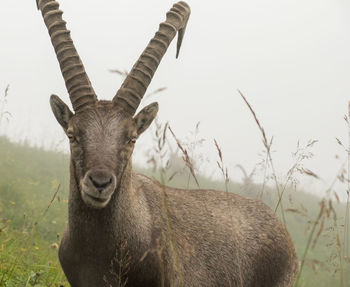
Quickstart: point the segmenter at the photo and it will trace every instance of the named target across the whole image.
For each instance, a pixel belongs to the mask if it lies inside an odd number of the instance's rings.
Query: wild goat
[[[285,227],[268,207],[259,200],[245,198],[231,193],[209,190],[183,190],[167,187],[145,176],[133,172],[131,158],[135,143],[140,134],[148,128],[158,111],[158,103],[151,103],[134,116],[142,98],[158,66],[170,43],[178,31],[177,56],[179,51],[191,10],[185,2],[177,2],[167,14],[166,21],[160,24],[159,29],[134,66],[112,101],[98,101],[66,26],[58,3],[53,0],[37,0],[38,7],[41,11],[52,41],[75,113],[55,95],[51,95],[50,102],[53,113],[69,138],[71,151],[69,209],[68,225],[61,241],[59,252],[60,263],[72,287],[136,286],[292,286],[298,269],[298,262],[294,246]]]

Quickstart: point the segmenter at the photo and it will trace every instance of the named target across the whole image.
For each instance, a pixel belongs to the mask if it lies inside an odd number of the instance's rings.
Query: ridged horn
[[[190,14],[190,6],[182,0],[174,5],[166,15],[166,21],[161,23],[157,32],[141,55],[124,81],[113,100],[118,105],[122,106],[125,111],[132,115],[134,115],[148,87],[159,64],[167,49],[178,31],[178,37],[176,59],[178,56],[186,27]]]
[[[97,98],[86,72],[82,62],[77,52],[73,42],[70,36],[70,32],[66,27],[66,23],[62,18],[63,13],[59,8],[59,3],[53,0],[36,0],[38,9],[42,12],[43,19],[48,30],[60,67],[73,108],[75,112],[81,110],[87,106],[96,102]]]

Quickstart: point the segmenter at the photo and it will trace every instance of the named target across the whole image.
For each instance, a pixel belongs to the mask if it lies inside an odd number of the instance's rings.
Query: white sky
[[[168,121],[179,138],[184,139],[200,120],[200,136],[208,139],[202,150],[212,161],[211,167],[205,167],[208,174],[215,170],[216,151],[212,141],[215,137],[222,148],[232,178],[241,179],[241,173],[234,167],[240,163],[250,171],[261,158],[258,154],[262,151],[261,136],[249,111],[237,93],[238,88],[244,93],[254,108],[268,135],[274,137],[274,157],[279,175],[285,173],[293,162],[290,155],[299,139],[303,144],[310,139],[318,139],[319,143],[313,150],[316,156],[306,166],[318,174],[328,183],[335,177],[342,160],[335,160],[335,154],[346,157],[335,140],[335,136],[347,143],[347,127],[343,119],[350,96],[350,2],[345,0],[270,0],[208,1],[188,0],[192,11],[179,59],[175,59],[175,42],[171,45],[160,66],[148,91],[166,86],[168,90],[141,104],[156,100],[160,103],[160,121]],[[4,90],[7,84],[11,85],[7,108],[14,115],[5,131],[15,138],[27,138],[34,142],[47,145],[61,141],[63,137],[60,126],[56,123],[49,107],[49,95],[55,93],[69,104],[69,100],[47,31],[34,0],[0,0],[0,91]],[[73,1],[61,0],[61,7],[76,46],[96,91],[100,99],[111,99],[122,82],[122,78],[108,72],[109,69],[129,70],[137,59],[163,20],[173,1],[163,0],[136,1],[132,0],[77,0]],[[143,151],[149,147],[150,135],[144,137],[137,145],[136,160],[141,163]],[[326,185],[312,184],[309,178],[302,182],[303,188],[323,190]]]

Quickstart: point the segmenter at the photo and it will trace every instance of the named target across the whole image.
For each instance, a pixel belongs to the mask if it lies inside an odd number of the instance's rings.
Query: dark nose
[[[89,173],[89,178],[93,186],[100,192],[107,188],[108,186],[112,184],[113,180],[113,178],[111,174],[104,171],[94,171]]]

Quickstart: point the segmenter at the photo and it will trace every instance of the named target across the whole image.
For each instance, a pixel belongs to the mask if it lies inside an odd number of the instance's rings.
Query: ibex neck
[[[133,175],[131,161],[126,168],[120,183],[107,206],[102,209],[94,209],[87,206],[83,201],[80,194],[79,182],[77,182],[72,165],[71,166],[68,229],[70,240],[81,243],[85,242],[90,248],[94,245],[112,246],[116,244],[122,244],[125,240],[132,244],[139,245],[139,242],[144,242],[145,236],[148,237],[148,224],[145,224],[145,219],[149,217],[147,207],[145,210],[145,201],[143,194],[134,189],[132,181]]]

